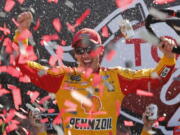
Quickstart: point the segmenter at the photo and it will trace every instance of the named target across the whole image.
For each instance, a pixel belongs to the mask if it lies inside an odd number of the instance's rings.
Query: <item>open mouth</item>
[[[88,65],[88,66],[92,64],[93,60],[91,59],[84,59],[83,61],[84,65]]]

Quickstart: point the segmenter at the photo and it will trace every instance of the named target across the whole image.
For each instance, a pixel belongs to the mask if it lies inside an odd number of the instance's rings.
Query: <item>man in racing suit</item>
[[[138,70],[137,71],[121,67],[109,68],[104,68],[100,67],[100,63],[104,48],[101,42],[101,39],[98,33],[92,29],[84,28],[75,34],[73,39],[72,46],[74,48],[75,56],[78,62],[78,67],[76,68],[67,67],[63,66],[54,68],[48,68],[30,60],[24,64],[16,63],[16,66],[19,67],[22,73],[28,75],[33,83],[39,87],[45,90],[56,94],[57,103],[61,113],[60,116],[63,126],[65,135],[71,134],[74,135],[116,135],[116,124],[118,115],[117,104],[122,102],[123,99],[127,94],[135,92],[139,89],[146,91],[149,85],[152,90],[160,88],[167,82],[171,75],[175,65],[175,56],[171,52],[172,46],[175,46],[166,40],[162,40],[163,47],[160,48],[164,55],[155,68]],[[18,16],[18,21],[19,25],[15,36],[14,41],[18,43],[18,36],[21,31],[28,28],[32,20],[32,15],[28,12],[24,12]],[[45,74],[38,74],[43,71]],[[155,73],[157,77],[153,77]]]

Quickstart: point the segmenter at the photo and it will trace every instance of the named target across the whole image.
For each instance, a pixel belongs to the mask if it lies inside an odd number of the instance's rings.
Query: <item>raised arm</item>
[[[121,89],[125,95],[133,92],[136,92],[137,89],[146,90],[154,90],[162,87],[169,79],[172,73],[175,66],[175,62],[176,62],[175,58],[175,54],[174,54],[171,52],[174,45],[175,47],[175,43],[173,40],[165,38],[162,38],[162,41],[159,48],[163,53],[164,54],[163,56],[155,68],[149,69],[136,70],[126,69],[117,68],[118,79],[119,79]]]
[[[63,68],[59,68],[55,70],[57,71],[48,68],[37,63],[32,61],[28,61],[24,63],[20,63],[19,61],[20,55],[23,55],[21,51],[18,51],[19,55],[16,61],[16,66],[20,68],[21,72],[26,75],[28,75],[32,82],[33,83],[39,87],[50,92],[56,93],[59,88],[61,83],[64,76],[64,72]],[[17,27],[16,33],[14,37],[14,42],[15,42],[20,45],[19,46],[21,49],[23,45],[24,48],[28,47],[28,39],[20,40],[19,41],[19,37],[24,31],[28,30],[33,19],[33,17],[31,13],[29,12],[24,12],[20,14],[17,19],[18,25],[18,29]],[[24,55],[26,55],[25,53]]]

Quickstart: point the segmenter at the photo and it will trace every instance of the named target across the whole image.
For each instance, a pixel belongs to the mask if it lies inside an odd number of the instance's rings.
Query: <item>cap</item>
[[[74,35],[72,43],[72,47],[75,47],[77,42],[81,40],[85,40],[85,42],[88,40],[94,42],[92,43],[99,44],[100,46],[101,42],[101,38],[99,34],[95,30],[88,28],[84,28],[80,30]]]

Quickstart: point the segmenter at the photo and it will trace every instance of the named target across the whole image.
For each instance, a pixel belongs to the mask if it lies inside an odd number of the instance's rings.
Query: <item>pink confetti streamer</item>
[[[40,120],[41,123],[45,123],[49,122],[48,118],[45,118]]]
[[[8,123],[14,118],[15,114],[16,111],[13,109],[11,109],[8,113],[8,114],[4,121],[6,123]]]
[[[53,121],[53,122],[54,125],[58,125],[62,123],[62,118],[61,120],[62,113],[63,112],[59,113]]]
[[[28,91],[27,94],[28,95],[30,96],[31,102],[32,103],[34,103],[39,96],[41,94],[37,91]]]
[[[51,99],[51,95],[50,97],[49,95],[44,97],[39,101],[39,104],[42,104],[50,99]]]
[[[159,117],[158,120],[159,121],[161,122],[165,120],[167,118],[163,116],[161,117]]]
[[[2,96],[6,94],[11,93],[9,91],[3,88],[2,89],[0,84],[0,96]]]
[[[6,51],[5,49],[6,53],[11,54],[13,50],[11,44],[12,46],[12,43],[10,39],[11,38],[5,38],[3,43],[4,44],[2,45],[6,47]]]
[[[94,74],[92,84],[93,82],[93,86],[96,86],[100,84],[102,80],[101,76],[98,74]]]
[[[48,109],[48,113],[54,113],[55,111],[55,109]]]
[[[126,8],[132,4],[135,0],[117,0],[115,1],[118,8],[126,9]]]
[[[12,92],[14,103],[16,109],[19,110],[19,105],[21,105],[22,104],[21,93],[20,89],[12,85],[8,85],[8,88],[12,90]]]
[[[18,128],[17,124],[10,124],[6,126],[6,129],[7,133],[11,132],[17,129],[18,129]]]
[[[0,31],[1,31],[5,34],[3,35],[7,35],[10,34],[10,30],[7,28],[5,23],[4,22],[4,27],[0,27]]]
[[[58,2],[58,0],[48,0],[49,3],[53,2],[57,4]]]
[[[115,50],[110,50],[112,51],[108,52],[107,56],[106,54],[106,59],[109,61],[111,61],[114,56],[115,56],[116,52]]]
[[[38,18],[35,26],[33,27],[34,31],[37,31],[39,29],[40,25],[40,19]]]
[[[21,72],[20,72],[13,67],[12,66],[8,66],[8,67],[5,66],[3,67],[4,66],[0,67],[2,69],[2,73],[3,71],[8,73],[14,77],[19,77],[21,74]]]
[[[20,76],[19,79],[20,82],[29,83],[31,82],[30,78],[26,75],[22,76]]]
[[[4,6],[4,11],[9,12],[12,10],[15,5],[15,4],[14,0],[6,0],[5,7]]]
[[[146,91],[138,89],[137,88],[136,94],[140,96],[147,96],[152,97],[153,95],[153,93]]]
[[[107,25],[106,27],[105,25],[102,29],[102,36],[107,38],[108,36],[109,38],[109,33]]]
[[[25,0],[19,0],[17,1],[21,4],[23,4]]]
[[[133,126],[134,125],[132,121],[128,121],[124,120],[124,125],[127,126]]]
[[[79,26],[86,18],[86,17],[90,15],[91,11],[90,9],[86,9],[85,12],[81,15],[82,16],[77,19],[76,20],[75,27]]]
[[[61,45],[65,46],[67,43],[65,40],[62,40],[61,43]]]
[[[68,21],[66,24],[67,28],[69,31],[74,33],[75,31],[75,26],[71,25]]]
[[[12,17],[12,21],[16,26],[17,28],[19,25],[19,23],[13,18]]]
[[[153,3],[161,5],[166,4],[177,1],[175,0],[154,0]]]
[[[52,40],[58,40],[59,38],[60,37],[56,34],[52,34],[54,35],[45,35],[43,36],[41,41],[41,45],[44,45],[43,41],[48,42]]]
[[[103,52],[103,48],[101,47],[97,48],[96,50],[92,51],[91,51],[90,55],[91,57],[95,57]]]
[[[59,18],[55,18],[52,23],[54,27],[57,32],[60,32],[62,27],[61,22]]]
[[[119,116],[120,114],[120,112],[121,104],[119,100],[116,100],[116,116]]]
[[[58,59],[57,56],[53,55],[51,55],[49,61],[49,65],[53,66],[51,67],[55,66],[56,63]]]

